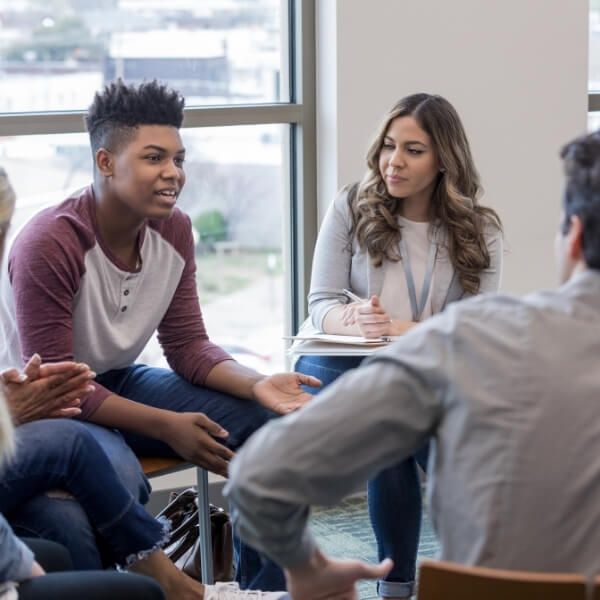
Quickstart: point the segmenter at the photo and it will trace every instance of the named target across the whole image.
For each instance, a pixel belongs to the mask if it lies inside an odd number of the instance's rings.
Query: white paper
[[[333,344],[356,345],[366,346],[379,345],[379,346],[388,344],[394,338],[367,338],[360,336],[352,336],[318,333],[301,334],[287,338],[296,341],[312,341]]]

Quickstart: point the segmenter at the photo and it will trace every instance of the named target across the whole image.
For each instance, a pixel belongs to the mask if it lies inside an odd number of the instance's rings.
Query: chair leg
[[[208,491],[208,475],[206,470],[198,467],[197,472],[198,504],[199,528],[199,538],[201,557],[202,582],[209,585],[214,583],[213,576],[213,562],[211,536],[210,513]]]

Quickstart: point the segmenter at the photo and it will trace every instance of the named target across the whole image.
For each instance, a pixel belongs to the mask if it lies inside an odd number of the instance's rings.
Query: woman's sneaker
[[[212,585],[205,585],[204,600],[278,600],[287,596],[287,592],[264,592],[257,590],[240,590],[238,583],[230,582],[223,582]]]

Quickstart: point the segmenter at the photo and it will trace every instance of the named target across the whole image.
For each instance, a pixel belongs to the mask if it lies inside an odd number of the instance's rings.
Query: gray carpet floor
[[[311,519],[311,527],[321,547],[326,553],[336,557],[358,558],[368,562],[378,563],[376,545],[368,515],[366,501],[366,496],[354,496],[347,499],[337,506],[326,509],[315,509]],[[423,517],[419,549],[419,558],[434,558],[438,550],[438,543],[425,507]],[[375,582],[360,582],[359,589],[361,600],[377,599]]]

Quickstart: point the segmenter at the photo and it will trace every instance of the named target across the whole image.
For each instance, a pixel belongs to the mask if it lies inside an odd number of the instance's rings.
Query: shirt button
[[[125,312],[127,310],[127,306],[123,306],[121,309],[121,312]]]
[[[125,290],[124,293],[125,296],[128,296],[129,294],[129,290]]]

